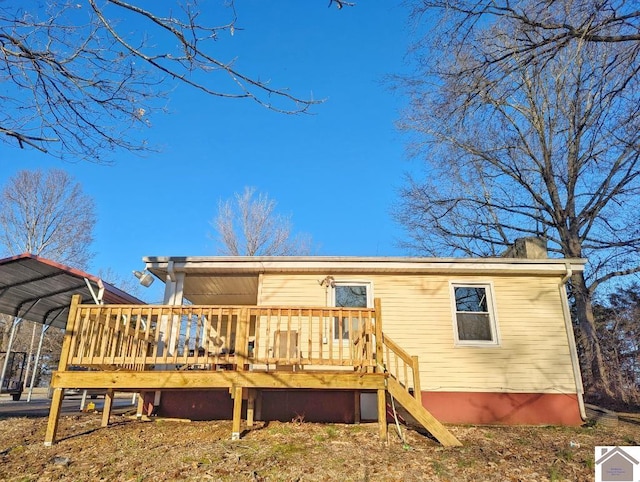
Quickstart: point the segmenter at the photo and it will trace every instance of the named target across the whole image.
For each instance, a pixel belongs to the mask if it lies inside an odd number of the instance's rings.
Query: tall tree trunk
[[[0,328],[0,351],[6,352],[9,340],[12,324],[11,322],[12,318],[5,315],[0,315],[2,318],[3,324]]]
[[[603,357],[602,350],[597,334],[593,309],[591,293],[587,286],[582,271],[572,275],[571,281],[575,304],[575,313],[578,330],[578,341],[582,348],[582,370],[588,396],[598,398],[615,398],[614,392],[605,361]]]

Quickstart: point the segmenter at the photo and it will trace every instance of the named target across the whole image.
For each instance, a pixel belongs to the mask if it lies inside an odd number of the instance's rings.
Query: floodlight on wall
[[[139,280],[140,284],[145,287],[149,287],[154,281],[154,280],[153,276],[149,273],[147,272],[134,270],[133,273]]]

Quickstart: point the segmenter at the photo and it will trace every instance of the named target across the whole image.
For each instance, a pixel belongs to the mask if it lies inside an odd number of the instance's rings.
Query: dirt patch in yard
[[[513,427],[449,426],[452,433],[462,441],[464,447],[446,449],[418,432],[402,427],[403,442],[391,424],[388,444],[379,441],[377,424],[354,425],[271,422],[246,431],[240,441],[230,441],[231,422],[136,421],[124,416],[113,417],[110,427],[100,428],[100,414],[61,416],[58,433],[60,441],[52,447],[43,446],[47,418],[0,418],[0,480],[20,481],[35,480],[109,480],[128,481],[198,480],[299,481],[313,480],[456,481],[534,481],[557,480],[586,481],[594,478],[594,446],[599,445],[640,445],[640,424],[620,421],[617,426],[596,425],[578,428],[556,427]]]

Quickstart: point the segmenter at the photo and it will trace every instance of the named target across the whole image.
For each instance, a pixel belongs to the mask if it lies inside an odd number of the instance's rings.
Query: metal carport
[[[103,281],[98,277],[68,266],[28,253],[0,260],[0,313],[14,317],[6,355],[0,376],[0,387],[4,380],[17,326],[24,320],[43,324],[29,388],[28,400],[30,400],[44,335],[49,327],[64,328],[66,324],[72,295],[79,294],[86,300],[92,300],[97,304],[107,303],[124,304],[143,304],[141,300]]]

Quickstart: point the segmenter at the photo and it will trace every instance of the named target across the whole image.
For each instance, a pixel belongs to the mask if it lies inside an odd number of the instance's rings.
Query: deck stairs
[[[415,398],[393,377],[389,377],[387,381],[387,395],[388,405],[391,404],[390,396],[397,401],[396,408],[396,412],[399,412],[406,425],[422,427],[428,431],[436,440],[446,447],[453,447],[462,445],[460,441],[441,423]]]

